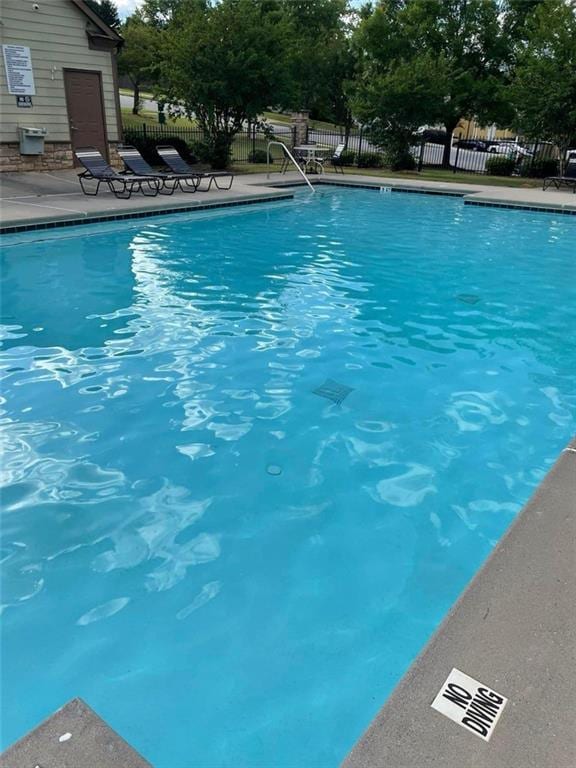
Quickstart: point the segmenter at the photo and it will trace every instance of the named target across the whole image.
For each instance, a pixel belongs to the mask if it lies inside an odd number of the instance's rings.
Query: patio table
[[[322,173],[324,169],[322,162],[322,158],[324,151],[314,144],[308,144],[306,145],[294,146],[294,150],[305,157],[304,169],[306,173]],[[316,157],[318,153],[320,156]]]

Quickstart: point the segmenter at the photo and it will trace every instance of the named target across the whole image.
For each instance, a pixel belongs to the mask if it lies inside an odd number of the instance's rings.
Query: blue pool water
[[[295,202],[38,233],[7,239],[2,261],[3,383],[3,672],[2,743],[5,747],[73,696],[81,696],[158,768],[336,768],[576,429],[576,217],[463,206],[461,199],[329,189]],[[321,395],[327,378],[350,390],[340,406]]]

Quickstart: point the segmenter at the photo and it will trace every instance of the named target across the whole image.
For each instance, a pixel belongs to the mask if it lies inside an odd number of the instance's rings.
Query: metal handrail
[[[315,191],[313,186],[285,144],[279,141],[269,141],[267,147],[267,179],[269,179],[270,174],[269,170],[270,162],[270,146],[275,145],[280,146],[286,153],[298,171],[302,176],[307,184],[314,193]]]

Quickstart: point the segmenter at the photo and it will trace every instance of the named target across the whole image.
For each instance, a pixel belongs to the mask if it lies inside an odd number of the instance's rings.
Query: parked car
[[[445,131],[438,129],[424,128],[420,128],[415,134],[426,143],[431,143],[443,145],[445,144],[447,135]]]
[[[515,156],[516,158],[525,157],[530,157],[533,153],[521,145],[516,142],[500,142],[491,145],[487,151],[494,154],[499,154],[511,156]]]
[[[481,151],[485,152],[488,151],[488,145],[485,140],[477,139],[460,139],[456,141],[456,145],[460,148],[475,151]]]

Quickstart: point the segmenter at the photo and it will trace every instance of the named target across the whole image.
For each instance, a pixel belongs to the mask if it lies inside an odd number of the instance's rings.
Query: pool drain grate
[[[331,379],[327,379],[321,386],[311,391],[315,394],[327,399],[340,406],[344,400],[354,389],[339,383]]]
[[[480,296],[471,294],[459,294],[455,297],[460,301],[472,305],[477,304],[481,300]]]

